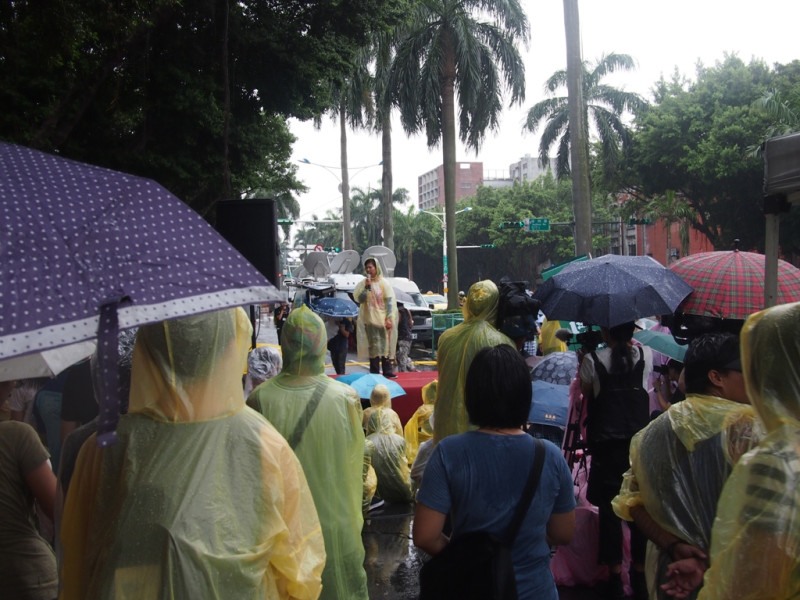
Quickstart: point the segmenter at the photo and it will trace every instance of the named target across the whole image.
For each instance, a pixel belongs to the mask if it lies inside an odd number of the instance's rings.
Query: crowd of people
[[[352,334],[371,372],[394,377],[392,359],[405,366],[404,315],[374,258],[365,260],[366,278],[353,293],[361,309],[354,328],[340,321],[333,337],[321,318],[304,305],[275,310],[280,346],[249,349],[253,329],[243,309],[229,309],[149,325],[121,334],[118,351],[123,408],[114,445],[101,449],[96,442],[96,356],[47,381],[0,382],[0,404],[11,408],[0,423],[0,570],[7,597],[40,600],[110,598],[369,598],[361,529],[375,502],[413,506],[413,543],[426,554],[437,555],[454,538],[479,530],[501,535],[512,518],[538,447],[545,453],[538,489],[510,550],[519,599],[557,599],[558,593],[551,562],[555,547],[570,544],[576,530],[576,473],[556,443],[536,445],[528,427],[533,400],[527,343],[538,328],[516,314],[503,325],[502,287],[489,280],[473,283],[463,301],[464,321],[443,333],[438,343],[437,380],[422,388],[422,404],[404,425],[393,408],[388,388],[375,385],[366,408],[353,388],[324,374],[327,350],[338,374]],[[785,599],[800,597],[800,367],[800,302],[752,314],[739,335],[715,331],[692,338],[682,364],[664,360],[634,340],[635,322],[602,329],[602,348],[579,352],[573,389],[586,407],[582,425],[589,461],[586,501],[596,508],[597,562],[608,568],[603,597],[624,599],[626,582],[634,598]],[[567,352],[557,320],[542,327],[539,352]],[[623,573],[624,553],[630,554],[630,572]]]

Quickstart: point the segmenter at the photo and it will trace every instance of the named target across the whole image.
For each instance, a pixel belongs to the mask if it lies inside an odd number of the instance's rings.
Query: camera
[[[653,367],[653,371],[660,374],[661,375],[667,377],[669,374],[669,366],[665,364],[666,365],[654,365]]]
[[[589,329],[587,331],[580,333],[576,336],[576,341],[584,348],[586,348],[592,351],[603,342],[603,339],[601,331]]]

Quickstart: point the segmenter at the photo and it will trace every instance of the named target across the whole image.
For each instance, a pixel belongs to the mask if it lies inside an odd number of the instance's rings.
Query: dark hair
[[[480,427],[518,427],[527,422],[532,398],[531,382],[528,366],[518,351],[510,345],[502,344],[497,346],[483,348],[475,356],[468,370],[465,387],[465,406],[471,423]]]
[[[370,263],[377,268],[377,264],[375,259],[373,258],[367,258],[364,262],[364,267],[366,267]]]
[[[726,366],[740,358],[740,344],[738,336],[728,332],[717,332],[703,334],[693,339],[689,345],[684,360],[684,373],[686,394],[706,394],[710,385],[708,374],[710,370],[727,371]]]
[[[630,372],[634,364],[630,356],[628,344],[633,336],[635,326],[635,322],[628,322],[609,328],[608,333],[609,339],[616,343],[611,353],[611,359],[610,372],[617,373],[626,373]]]

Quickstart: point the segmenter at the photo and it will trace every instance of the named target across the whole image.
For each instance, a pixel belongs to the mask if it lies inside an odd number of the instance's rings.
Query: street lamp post
[[[442,212],[433,212],[421,209],[419,209],[419,212],[434,216],[440,222],[443,233],[443,292],[446,297],[448,293],[448,275],[447,240],[446,229],[447,231],[446,213]],[[455,212],[456,215],[460,213],[472,210],[472,207],[466,207]]]
[[[350,214],[349,180],[356,177],[361,171],[369,168],[382,165],[383,160],[378,163],[355,168],[328,166],[312,162],[305,158],[301,158],[299,162],[305,164],[321,167],[327,171],[339,181],[339,190],[342,195],[343,235],[343,249],[352,249]],[[338,170],[341,174],[341,176],[336,173],[334,169]],[[351,176],[349,172],[353,170],[356,171]]]

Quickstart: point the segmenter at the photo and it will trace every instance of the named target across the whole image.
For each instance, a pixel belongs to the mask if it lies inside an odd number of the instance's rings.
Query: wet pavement
[[[411,535],[413,519],[413,505],[385,505],[371,511],[365,519],[362,531],[362,538],[365,550],[365,569],[367,573],[369,596],[370,600],[417,600],[419,592],[418,576],[421,565],[428,556],[413,545]],[[597,600],[602,597],[590,587],[559,587],[559,600]],[[272,321],[265,316],[261,320],[261,324],[257,339],[260,344],[277,345],[277,335]],[[420,369],[436,368],[431,360],[430,352],[420,348],[413,348],[412,358]],[[349,353],[347,364],[347,373],[361,370],[368,371],[368,364],[358,361],[354,353]],[[326,360],[326,374],[336,374],[329,361]]]

